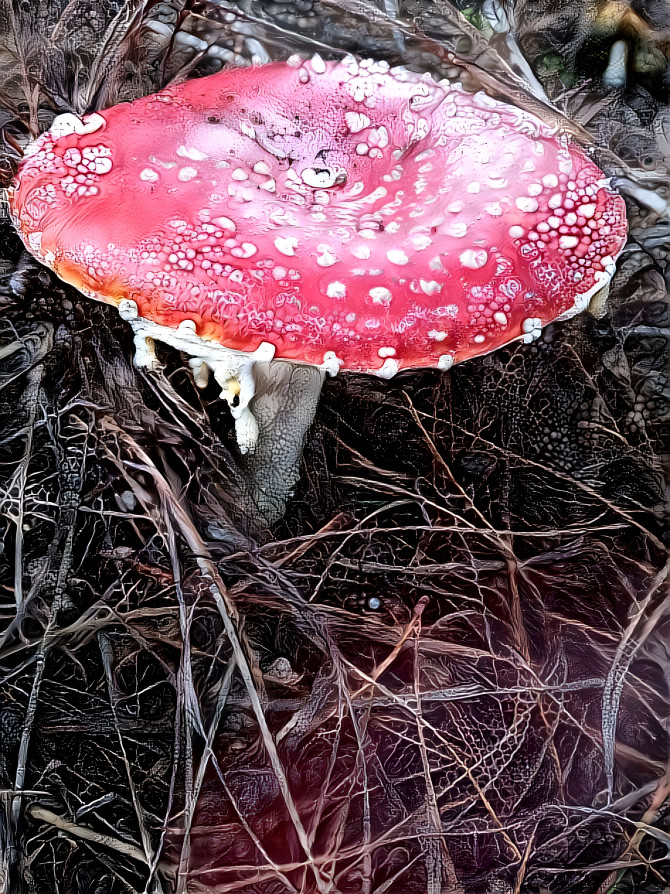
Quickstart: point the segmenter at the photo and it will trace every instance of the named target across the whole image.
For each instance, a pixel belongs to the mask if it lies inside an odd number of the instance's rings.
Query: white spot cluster
[[[392,294],[388,288],[381,286],[370,288],[369,295],[375,305],[376,304],[387,306],[390,305],[392,298]]]
[[[575,171],[569,145],[552,135],[541,121],[479,93],[473,96],[457,86],[350,56],[337,66],[317,55],[308,60],[293,57],[268,91],[253,94],[264,114],[237,113],[237,100],[247,109],[245,80],[231,108],[232,125],[194,124],[155,150],[158,155],[136,160],[133,188],[168,204],[176,190],[185,206],[171,212],[169,225],[135,250],[140,266],[132,285],[141,290],[149,283],[166,307],[206,308],[206,316],[234,338],[276,338],[297,359],[320,363],[327,371],[373,365],[375,353],[382,363],[374,372],[388,378],[404,366],[432,364],[440,369],[519,337],[528,342],[539,335],[546,297],[558,304],[566,282],[583,284],[582,298],[607,265],[594,257],[617,223],[589,169]],[[60,165],[60,186],[64,195],[83,195],[114,167],[111,152],[69,149],[49,164]],[[231,153],[222,152],[224,129],[229,126]],[[42,237],[34,232],[30,249],[40,252]],[[49,202],[49,195],[35,192],[33,204]],[[176,107],[181,85],[171,88]],[[336,126],[337,139],[323,139]],[[332,91],[341,99],[333,112]],[[234,78],[231,71],[214,77]]]
[[[298,240],[296,237],[288,236],[277,236],[274,240],[275,249],[283,255],[290,257],[295,255],[295,250],[298,245]]]

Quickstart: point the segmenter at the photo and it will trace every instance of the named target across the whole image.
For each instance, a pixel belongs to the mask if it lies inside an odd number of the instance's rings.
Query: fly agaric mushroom
[[[333,374],[342,369],[390,377],[403,368],[432,367],[443,369],[516,340],[533,341],[546,323],[580,312],[609,281],[626,236],[625,204],[580,147],[530,113],[454,84],[371,60],[327,62],[317,56],[220,73],[170,87],[157,94],[86,116],[63,115],[29,148],[9,197],[13,218],[29,251],[89,297],[116,304],[136,332],[137,364],[152,365],[151,338],[188,352],[199,385],[211,367],[235,416],[241,449],[253,448],[258,431],[249,404],[255,391],[254,365],[276,358],[311,365]]]

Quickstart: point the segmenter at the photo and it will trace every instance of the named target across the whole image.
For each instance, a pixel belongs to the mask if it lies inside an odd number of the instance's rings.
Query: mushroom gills
[[[160,325],[139,315],[136,302],[123,298],[118,307],[120,316],[130,324],[134,333],[135,353],[134,362],[137,367],[155,370],[159,368],[154,342],[160,341],[189,355],[195,383],[200,388],[207,387],[210,369],[221,389],[221,397],[228,402],[235,424],[236,437],[240,452],[244,457],[243,466],[252,496],[267,523],[275,522],[284,514],[286,503],[297,483],[305,438],[314,419],[326,374],[335,375],[337,370],[327,356],[322,367],[274,359],[275,346],[264,342],[253,352],[247,353],[231,349],[197,335],[194,321],[185,320],[176,329]]]
[[[254,367],[257,362],[268,362],[274,358],[275,347],[264,341],[255,351],[247,353],[227,348],[217,342],[203,339],[197,335],[195,322],[184,319],[176,329],[158,324],[139,315],[136,302],[123,298],[118,307],[120,316],[130,324],[133,330],[135,345],[135,365],[140,368],[157,369],[158,364],[153,343],[156,339],[191,356],[189,364],[193,370],[196,383],[200,388],[207,385],[207,369],[211,370],[217,383],[221,386],[221,397],[228,402],[235,424],[236,436],[240,452],[244,454],[255,450],[258,438],[258,425],[250,407],[250,403],[255,393]]]

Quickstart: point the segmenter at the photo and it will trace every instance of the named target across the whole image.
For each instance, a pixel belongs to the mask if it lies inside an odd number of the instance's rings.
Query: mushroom
[[[116,304],[135,330],[138,365],[153,365],[152,338],[189,353],[196,382],[203,385],[211,368],[234,415],[240,449],[253,452],[259,433],[252,407],[259,369],[273,359],[316,367],[309,384],[311,405],[325,375],[347,370],[389,378],[404,368],[435,367],[441,370],[514,341],[532,342],[547,323],[577,314],[609,282],[626,237],[625,205],[581,147],[533,115],[463,86],[369,60],[326,62],[317,56],[220,73],[168,87],[160,93],[83,117],[63,115],[29,147],[10,194],[10,212],[29,251],[89,297]]]

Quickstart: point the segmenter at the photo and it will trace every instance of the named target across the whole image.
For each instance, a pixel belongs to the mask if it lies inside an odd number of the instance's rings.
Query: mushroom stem
[[[618,40],[611,45],[608,63],[607,67],[603,75],[603,84],[605,88],[611,90],[621,89],[626,86],[627,75],[628,53],[628,42],[625,40]]]
[[[243,465],[253,498],[265,520],[270,524],[283,516],[287,500],[291,495],[298,480],[305,438],[314,418],[327,371],[318,367],[278,360],[256,363],[254,370],[256,390],[252,405],[253,415],[259,425],[256,449],[245,457]]]

